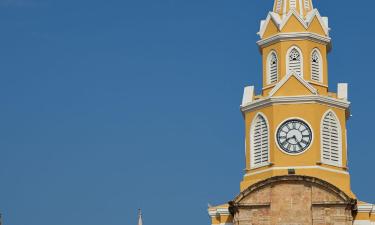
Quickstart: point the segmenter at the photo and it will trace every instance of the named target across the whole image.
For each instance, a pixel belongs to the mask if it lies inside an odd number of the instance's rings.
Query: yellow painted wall
[[[245,114],[246,140],[246,169],[248,174],[276,167],[311,166],[320,166],[338,171],[346,172],[347,158],[346,149],[347,151],[346,140],[346,110],[316,103],[306,103],[304,104],[284,104],[274,105],[259,109]],[[280,150],[277,144],[276,137],[276,133],[279,125],[288,119],[299,118],[308,123],[313,133],[313,141],[310,146],[303,154],[297,155],[289,155]],[[342,136],[342,168],[328,165],[321,165],[321,141],[320,137],[321,121],[324,115],[328,110],[332,110],[338,118],[341,126]],[[262,113],[267,119],[269,124],[270,146],[270,161],[272,165],[256,169],[251,169],[250,162],[250,133],[251,125],[255,117],[258,113]],[[350,188],[350,179],[349,175],[344,175],[340,173],[328,172],[315,169],[301,170],[305,175],[312,175],[327,181],[335,185],[346,192],[347,194],[352,195]],[[241,186],[241,190],[258,181],[268,178],[276,174],[283,175],[288,171],[284,171],[269,172],[250,176],[245,176],[244,180]]]
[[[322,44],[307,40],[299,40],[295,41],[291,40],[286,40],[288,41],[279,42],[272,45],[266,47],[262,49],[263,73],[263,96],[267,96],[275,84],[267,85],[267,60],[269,55],[272,51],[276,52],[278,59],[279,81],[288,74],[287,67],[287,56],[288,50],[292,47],[296,46],[300,49],[302,53],[303,63],[303,77],[306,81],[310,82],[313,86],[319,90],[319,95],[327,95],[328,91],[328,74],[327,51],[327,47]],[[322,76],[323,74],[323,83],[317,83],[311,80],[311,54],[315,48],[320,51],[322,59],[323,69]]]

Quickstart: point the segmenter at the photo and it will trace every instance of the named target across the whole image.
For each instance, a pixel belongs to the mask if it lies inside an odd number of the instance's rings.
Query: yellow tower
[[[348,84],[342,83],[337,85],[337,93],[330,92],[328,88],[328,68],[327,55],[331,49],[330,30],[327,17],[322,17],[314,6],[312,0],[274,0],[273,12],[269,12],[267,18],[261,21],[258,45],[262,56],[263,68],[263,86],[260,94],[256,96],[253,85],[245,88],[241,108],[245,123],[246,145],[246,164],[245,173],[240,186],[241,194],[228,204],[209,208],[212,224],[277,224],[271,221],[284,220],[285,224],[332,224],[330,223],[310,223],[319,212],[318,202],[324,205],[325,209],[342,210],[342,215],[331,215],[330,220],[345,221],[337,224],[351,224],[362,215],[371,225],[371,220],[375,220],[375,208],[372,204],[356,203],[356,197],[351,190],[349,173],[347,165],[347,140],[346,123],[350,114],[350,103],[348,99]],[[275,207],[283,208],[280,199],[298,203],[299,199],[293,199],[294,195],[302,197],[306,195],[306,205],[309,210],[303,211],[305,202],[300,202],[299,208],[294,210],[307,216],[306,220],[296,221],[288,217],[289,211],[282,216],[282,210],[277,211],[279,218],[275,218]],[[267,218],[264,223],[246,217],[247,213]],[[346,211],[339,207],[329,207],[329,202],[346,205]],[[258,215],[259,211],[251,211],[250,207],[260,207],[264,214]],[[276,190],[286,195],[280,198]],[[265,191],[266,185],[270,185],[270,191]],[[279,202],[281,205],[272,205],[271,202]],[[305,190],[299,184],[311,188]],[[295,190],[291,188],[291,184],[296,184]],[[253,197],[255,192],[260,196]],[[316,221],[325,220],[319,217]],[[289,202],[287,207],[292,207]]]

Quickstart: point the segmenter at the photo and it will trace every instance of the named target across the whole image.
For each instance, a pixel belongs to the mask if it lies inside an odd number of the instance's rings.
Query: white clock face
[[[311,145],[312,139],[312,132],[309,126],[303,121],[297,119],[293,119],[285,122],[281,124],[277,132],[277,142],[280,148],[287,153],[292,154],[299,154],[305,151]]]

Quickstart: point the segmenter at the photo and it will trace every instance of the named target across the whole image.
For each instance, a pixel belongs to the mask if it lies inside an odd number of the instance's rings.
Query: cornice
[[[212,209],[209,209],[208,212],[209,216],[214,217],[218,216],[222,216],[231,215],[231,214],[228,208],[216,208]]]
[[[241,105],[241,110],[243,113],[253,111],[257,109],[265,107],[276,104],[290,104],[313,103],[319,103],[337,107],[339,108],[348,109],[350,106],[350,102],[343,100],[339,100],[334,98],[317,95],[311,95],[309,96],[299,96],[277,97],[269,97],[262,99],[257,100],[249,104],[242,106]]]
[[[375,205],[371,204],[360,204],[357,206],[358,212],[372,213],[375,213]]]
[[[292,32],[290,33],[280,33],[264,39],[257,41],[257,45],[260,47],[265,47],[278,42],[292,40],[309,40],[317,42],[323,44],[328,45],[328,52],[331,48],[331,38],[329,37],[324,36],[309,32]]]

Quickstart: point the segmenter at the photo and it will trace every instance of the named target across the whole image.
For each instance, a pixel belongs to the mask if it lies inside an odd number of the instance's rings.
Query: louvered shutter
[[[276,7],[276,12],[279,13],[281,12],[281,6],[282,0],[277,0]]]
[[[290,8],[294,8],[295,10],[296,6],[296,0],[290,0]]]
[[[255,167],[264,165],[268,163],[269,159],[269,135],[268,126],[266,121],[264,117],[260,115],[258,115],[255,120],[253,125],[252,126],[252,142],[251,149],[252,153],[251,155],[252,167]]]
[[[321,61],[319,53],[315,50],[314,50],[311,57],[311,79],[314,81],[321,82]]]
[[[270,84],[274,83],[278,81],[278,63],[276,54],[273,51],[269,57],[268,66],[269,67],[268,70],[269,82]]]
[[[310,9],[310,0],[304,0],[304,5],[305,9]]]
[[[322,128],[322,162],[325,163],[335,165],[341,165],[341,157],[342,153],[340,140],[341,134],[341,132],[340,127],[335,115],[331,112],[330,112],[325,115],[325,116],[323,120],[321,130]]]
[[[298,75],[301,75],[301,55],[299,51],[296,49],[294,48],[290,51],[289,56],[289,60],[288,64],[289,72],[294,70]]]

